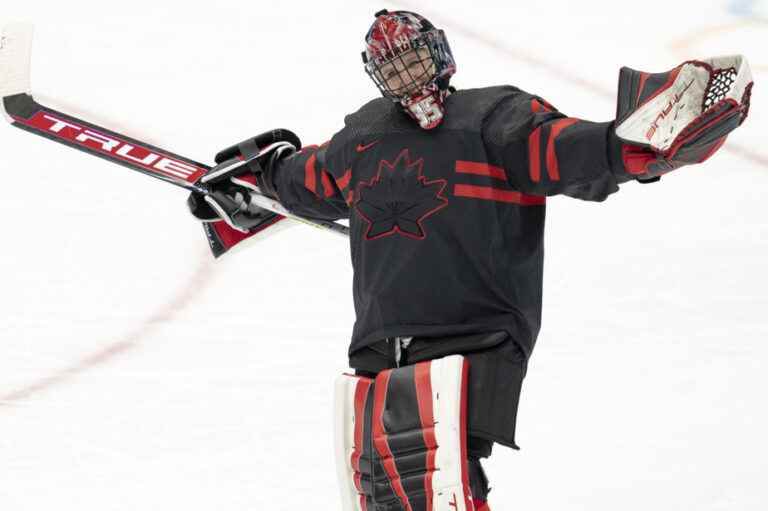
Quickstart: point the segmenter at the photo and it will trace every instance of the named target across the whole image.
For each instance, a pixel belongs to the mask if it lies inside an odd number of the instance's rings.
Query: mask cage
[[[454,60],[444,32],[440,30],[433,29],[423,33],[411,41],[411,45],[409,49],[389,59],[377,59],[364,52],[362,54],[366,72],[379,89],[383,96],[396,101],[400,101],[429,87],[436,82],[441,90],[447,88],[449,77],[455,73],[456,68]],[[385,66],[389,66],[389,70],[400,70],[401,78],[404,74],[408,80],[403,80],[400,86],[393,89],[388,85],[386,77],[382,74],[382,70]],[[429,49],[429,55],[411,62],[411,67],[406,66],[405,56],[413,52],[417,52],[421,48]],[[429,73],[432,62],[435,68],[428,78],[424,79],[425,75]],[[419,82],[422,86],[416,86]]]

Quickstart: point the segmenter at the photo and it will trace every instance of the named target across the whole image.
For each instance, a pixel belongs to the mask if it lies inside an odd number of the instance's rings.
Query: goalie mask
[[[436,128],[442,121],[445,111],[444,102],[449,92],[448,87],[450,78],[455,72],[456,66],[444,32],[435,28],[429,21],[417,14],[407,11],[390,12],[383,10],[376,13],[376,19],[366,35],[366,49],[362,54],[366,71],[384,96],[401,104],[406,112],[419,123],[422,129]]]

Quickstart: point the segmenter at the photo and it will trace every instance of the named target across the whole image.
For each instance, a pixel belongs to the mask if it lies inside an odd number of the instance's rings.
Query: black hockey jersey
[[[279,201],[288,209],[303,216],[325,219],[349,218],[356,318],[349,355],[369,345],[394,336],[434,337],[504,331],[530,356],[540,327],[542,297],[543,239],[546,197],[557,193],[599,202],[618,189],[618,184],[635,177],[625,172],[612,122],[598,123],[566,117],[542,99],[510,86],[455,91],[447,98],[445,120],[437,129],[423,131],[395,103],[383,98],[373,100],[345,119],[345,127],[326,144],[308,147],[281,162],[272,175]]]

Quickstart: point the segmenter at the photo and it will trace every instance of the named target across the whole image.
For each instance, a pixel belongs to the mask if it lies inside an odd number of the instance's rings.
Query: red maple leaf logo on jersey
[[[446,179],[427,180],[423,175],[423,159],[411,161],[408,149],[404,149],[392,163],[385,160],[380,161],[377,175],[368,182],[361,182],[357,188],[355,208],[360,215],[369,225],[365,235],[366,239],[371,240],[397,233],[416,239],[424,239],[426,235],[422,224],[425,219],[447,205],[448,201],[442,194],[447,184]]]

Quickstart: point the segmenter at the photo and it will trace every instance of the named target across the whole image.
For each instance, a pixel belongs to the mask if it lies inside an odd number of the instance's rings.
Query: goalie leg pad
[[[466,418],[468,362],[463,356],[456,355],[380,372],[374,380],[357,376],[343,375],[336,382],[336,446],[337,468],[344,511],[475,511],[468,477]]]

